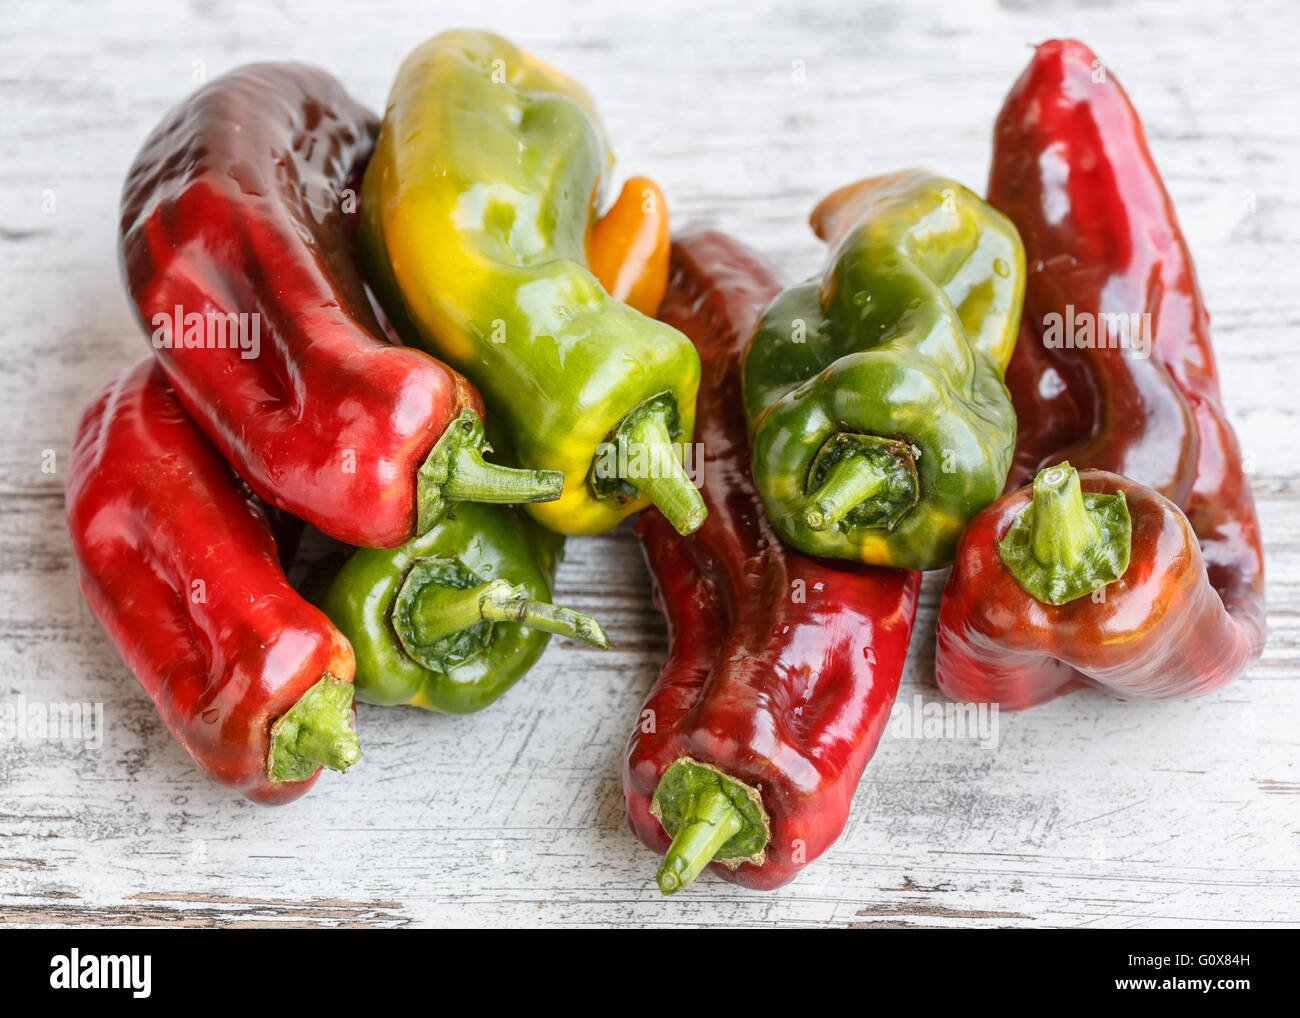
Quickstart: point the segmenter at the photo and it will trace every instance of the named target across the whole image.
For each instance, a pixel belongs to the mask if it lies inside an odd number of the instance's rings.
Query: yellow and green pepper
[[[971,517],[1000,494],[1006,479],[1016,435],[1015,413],[1002,378],[1016,339],[1024,293],[1025,263],[1021,242],[1011,222],[958,183],[918,169],[856,183],[827,197],[813,214],[814,229],[834,247],[822,276],[779,293],[763,314],[743,359],[744,396],[753,445],[753,476],[769,517],[784,540],[811,554],[913,569],[935,569],[951,562],[958,536]]]
[[[587,265],[594,213],[612,159],[591,102],[582,87],[491,33],[456,31],[441,34],[414,50],[399,71],[363,187],[361,245],[368,276],[399,332],[463,372],[481,390],[492,416],[523,466],[560,469],[565,479],[559,500],[526,507],[545,526],[566,534],[599,534],[652,501],[683,534],[699,527],[705,515],[704,503],[682,467],[682,447],[691,440],[699,375],[699,357],[686,337],[611,296]],[[658,296],[629,285],[623,296],[647,306]],[[658,223],[663,210],[650,208],[644,213]],[[620,200],[619,216],[637,209]],[[658,192],[650,187],[645,198],[653,206]]]

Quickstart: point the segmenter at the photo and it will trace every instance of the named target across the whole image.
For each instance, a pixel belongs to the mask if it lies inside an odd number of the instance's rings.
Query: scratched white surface
[[[103,747],[48,741],[0,742],[0,924],[488,925],[1242,926],[1300,924],[1300,533],[1295,366],[1300,307],[1295,271],[1300,214],[1294,96],[1300,91],[1300,10],[1293,3],[957,4],[709,4],[672,0],[645,5],[457,4],[195,3],[6,4],[0,14],[0,331],[5,438],[0,451],[0,702],[93,701],[105,706]],[[923,163],[983,189],[993,116],[1037,40],[1070,33],[1090,42],[1133,95],[1189,237],[1212,313],[1226,401],[1249,458],[1267,546],[1271,636],[1263,660],[1235,685],[1201,701],[1145,706],[1080,695],[1001,720],[996,749],[967,741],[886,739],[866,772],[843,838],[793,884],[772,894],[746,891],[707,875],[682,895],[662,900],[652,881],[656,860],[626,829],[618,770],[627,734],[666,648],[631,531],[571,543],[557,596],[600,615],[617,648],[607,654],[556,643],[532,674],[492,710],[466,719],[362,707],[363,761],[346,777],[326,773],[312,793],[289,807],[257,808],[208,782],[168,734],[78,599],[63,522],[62,471],[78,410],[102,377],[145,351],[122,296],[114,254],[120,180],[146,130],[192,87],[196,66],[212,76],[248,59],[299,59],[324,65],[377,108],[402,56],[427,35],[468,20],[503,32],[591,87],[626,172],[648,172],[665,186],[677,224],[709,220],[773,256],[791,281],[815,269],[821,254],[804,217],[825,190],[863,175]],[[931,675],[937,576],[928,579],[901,696],[939,700]],[[57,473],[41,473],[45,449],[56,451]]]

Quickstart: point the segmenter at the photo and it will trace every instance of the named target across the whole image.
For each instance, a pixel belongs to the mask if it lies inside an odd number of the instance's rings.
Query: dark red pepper
[[[158,358],[185,407],[258,495],[349,544],[389,548],[432,526],[449,500],[532,501],[558,497],[559,473],[513,470],[483,462],[482,399],[466,379],[426,353],[386,343],[356,264],[352,241],[360,177],[373,146],[379,123],[326,72],[299,64],[258,64],[237,69],[212,82],[172,110],[149,137],[128,173],[122,198],[120,255],[126,286]]]
[[[1100,687],[1126,699],[1171,699],[1202,695],[1231,682],[1257,655],[1249,632],[1230,616],[1209,580],[1194,532],[1178,507],[1148,487],[1110,473],[1057,465],[1043,469],[1033,485],[1004,496],[977,515],[963,534],[941,604],[936,647],[936,680],[946,695],[967,702],[994,702],[1006,709],[1022,709],[1078,689]]]
[[[713,858],[715,872],[733,882],[764,890],[780,886],[828,848],[843,830],[854,791],[891,712],[913,623],[920,573],[839,563],[834,568],[782,545],[767,520],[750,476],[750,454],[740,390],[739,361],[756,319],[779,287],[769,268],[749,250],[718,232],[698,232],[677,238],[673,246],[670,285],[659,317],[691,337],[703,362],[695,433],[704,453],[703,496],[710,512],[701,530],[684,538],[654,509],[641,514],[636,529],[654,580],[656,604],[666,616],[672,648],[630,740],[624,775],[625,800],[632,828],[646,845],[667,854],[658,882],[666,894],[684,886]]]
[[[188,417],[154,360],[148,359],[118,373],[95,394],[81,418],[71,454],[66,489],[66,506],[81,588],[96,618],[154,703],[175,738],[209,776],[260,803],[286,803],[308,790],[322,765],[343,770],[358,758],[357,739],[351,728],[354,662],[351,646],[324,614],[301,598],[286,581],[268,521],[250,492]]]
[[[1023,486],[1044,466],[1067,460],[1079,467],[1111,470],[1160,491],[1185,511],[1199,539],[1209,577],[1255,657],[1261,651],[1265,634],[1263,561],[1258,522],[1235,435],[1222,407],[1206,312],[1189,252],[1132,103],[1112,74],[1086,45],[1072,39],[1044,42],[1006,99],[995,129],[989,200],[1015,222],[1026,247],[1028,277],[1022,332],[1006,378],[1020,421],[1019,444],[1008,488]],[[1078,316],[1092,315],[1093,342],[1106,314],[1133,315],[1147,331],[1148,357],[1134,356],[1131,349],[1048,347],[1049,315]]]

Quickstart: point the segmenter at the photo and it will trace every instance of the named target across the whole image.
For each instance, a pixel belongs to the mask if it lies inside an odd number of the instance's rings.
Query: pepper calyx
[[[418,558],[413,562],[396,593],[388,619],[402,651],[423,667],[444,674],[485,650],[492,642],[492,626],[497,623],[513,623],[578,640],[605,650],[609,647],[609,639],[595,618],[587,614],[532,598],[527,588],[502,578],[485,580],[455,558]]]
[[[307,780],[322,766],[344,772],[360,758],[359,740],[352,726],[353,684],[326,673],[298,699],[294,705],[273,723],[270,730],[271,744],[267,759],[267,775],[272,782],[293,782]]]
[[[451,506],[458,502],[469,501],[501,504],[552,501],[558,499],[562,491],[563,475],[559,471],[516,468],[488,462],[482,455],[492,450],[486,439],[482,421],[474,410],[466,408],[449,424],[431,450],[419,470],[417,480],[417,534],[423,535],[433,528]]]
[[[892,530],[917,504],[921,492],[916,462],[920,452],[907,441],[874,435],[838,431],[824,442],[810,465],[807,484],[808,500],[802,515],[804,525],[815,531],[823,531],[838,525],[848,528],[862,527]]]
[[[681,430],[676,402],[670,393],[661,393],[643,401],[630,411],[611,432],[593,459],[587,482],[598,499],[622,503],[644,496],[649,499],[681,534],[690,534],[702,525],[708,513],[703,498],[682,466],[681,451],[674,447]]]
[[[1128,568],[1131,550],[1132,524],[1124,493],[1107,494],[1082,492],[1077,470],[1067,462],[1042,469],[1034,479],[1032,499],[997,544],[1002,562],[1023,589],[1044,604],[1063,605],[1091,593],[1122,577]]]
[[[671,894],[690,884],[709,862],[716,861],[733,869],[746,862],[762,866],[771,833],[771,826],[759,789],[738,781],[712,765],[683,756],[672,763],[664,772],[653,795],[649,810],[673,840],[659,868],[656,879],[662,893]]]

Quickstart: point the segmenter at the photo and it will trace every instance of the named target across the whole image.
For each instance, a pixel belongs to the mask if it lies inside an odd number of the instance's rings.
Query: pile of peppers
[[[552,583],[568,536],[604,533],[633,515],[671,647],[629,738],[622,783],[632,831],[662,857],[656,883],[671,895],[705,871],[759,890],[781,886],[834,844],[892,709],[914,625],[922,571],[951,567],[938,616],[935,680],[949,697],[1019,710],[1085,687],[1143,700],[1203,695],[1234,679],[1261,653],[1265,631],[1260,531],[1235,438],[1221,403],[1205,311],[1186,244],[1128,98],[1090,49],[1069,39],[1041,45],[998,116],[987,200],[941,174],[914,168],[858,181],[830,193],[811,213],[828,258],[814,278],[786,287],[759,254],[716,230],[670,233],[667,200],[651,179],[633,176],[604,208],[612,157],[592,99],[582,86],[492,33],[455,30],[426,41],[403,62],[380,120],[323,70],[288,62],[247,65],[214,80],[169,112],[144,143],[123,185],[119,254],[125,288],[153,355],[117,373],[94,395],[77,428],[66,487],[68,522],[84,597],[176,739],[212,779],[266,805],[305,793],[324,767],[344,772],[360,758],[354,700],[459,715],[494,704],[538,662],[552,635],[601,649],[610,641],[593,616],[552,603]],[[327,548],[312,561],[294,561],[300,544]]]

